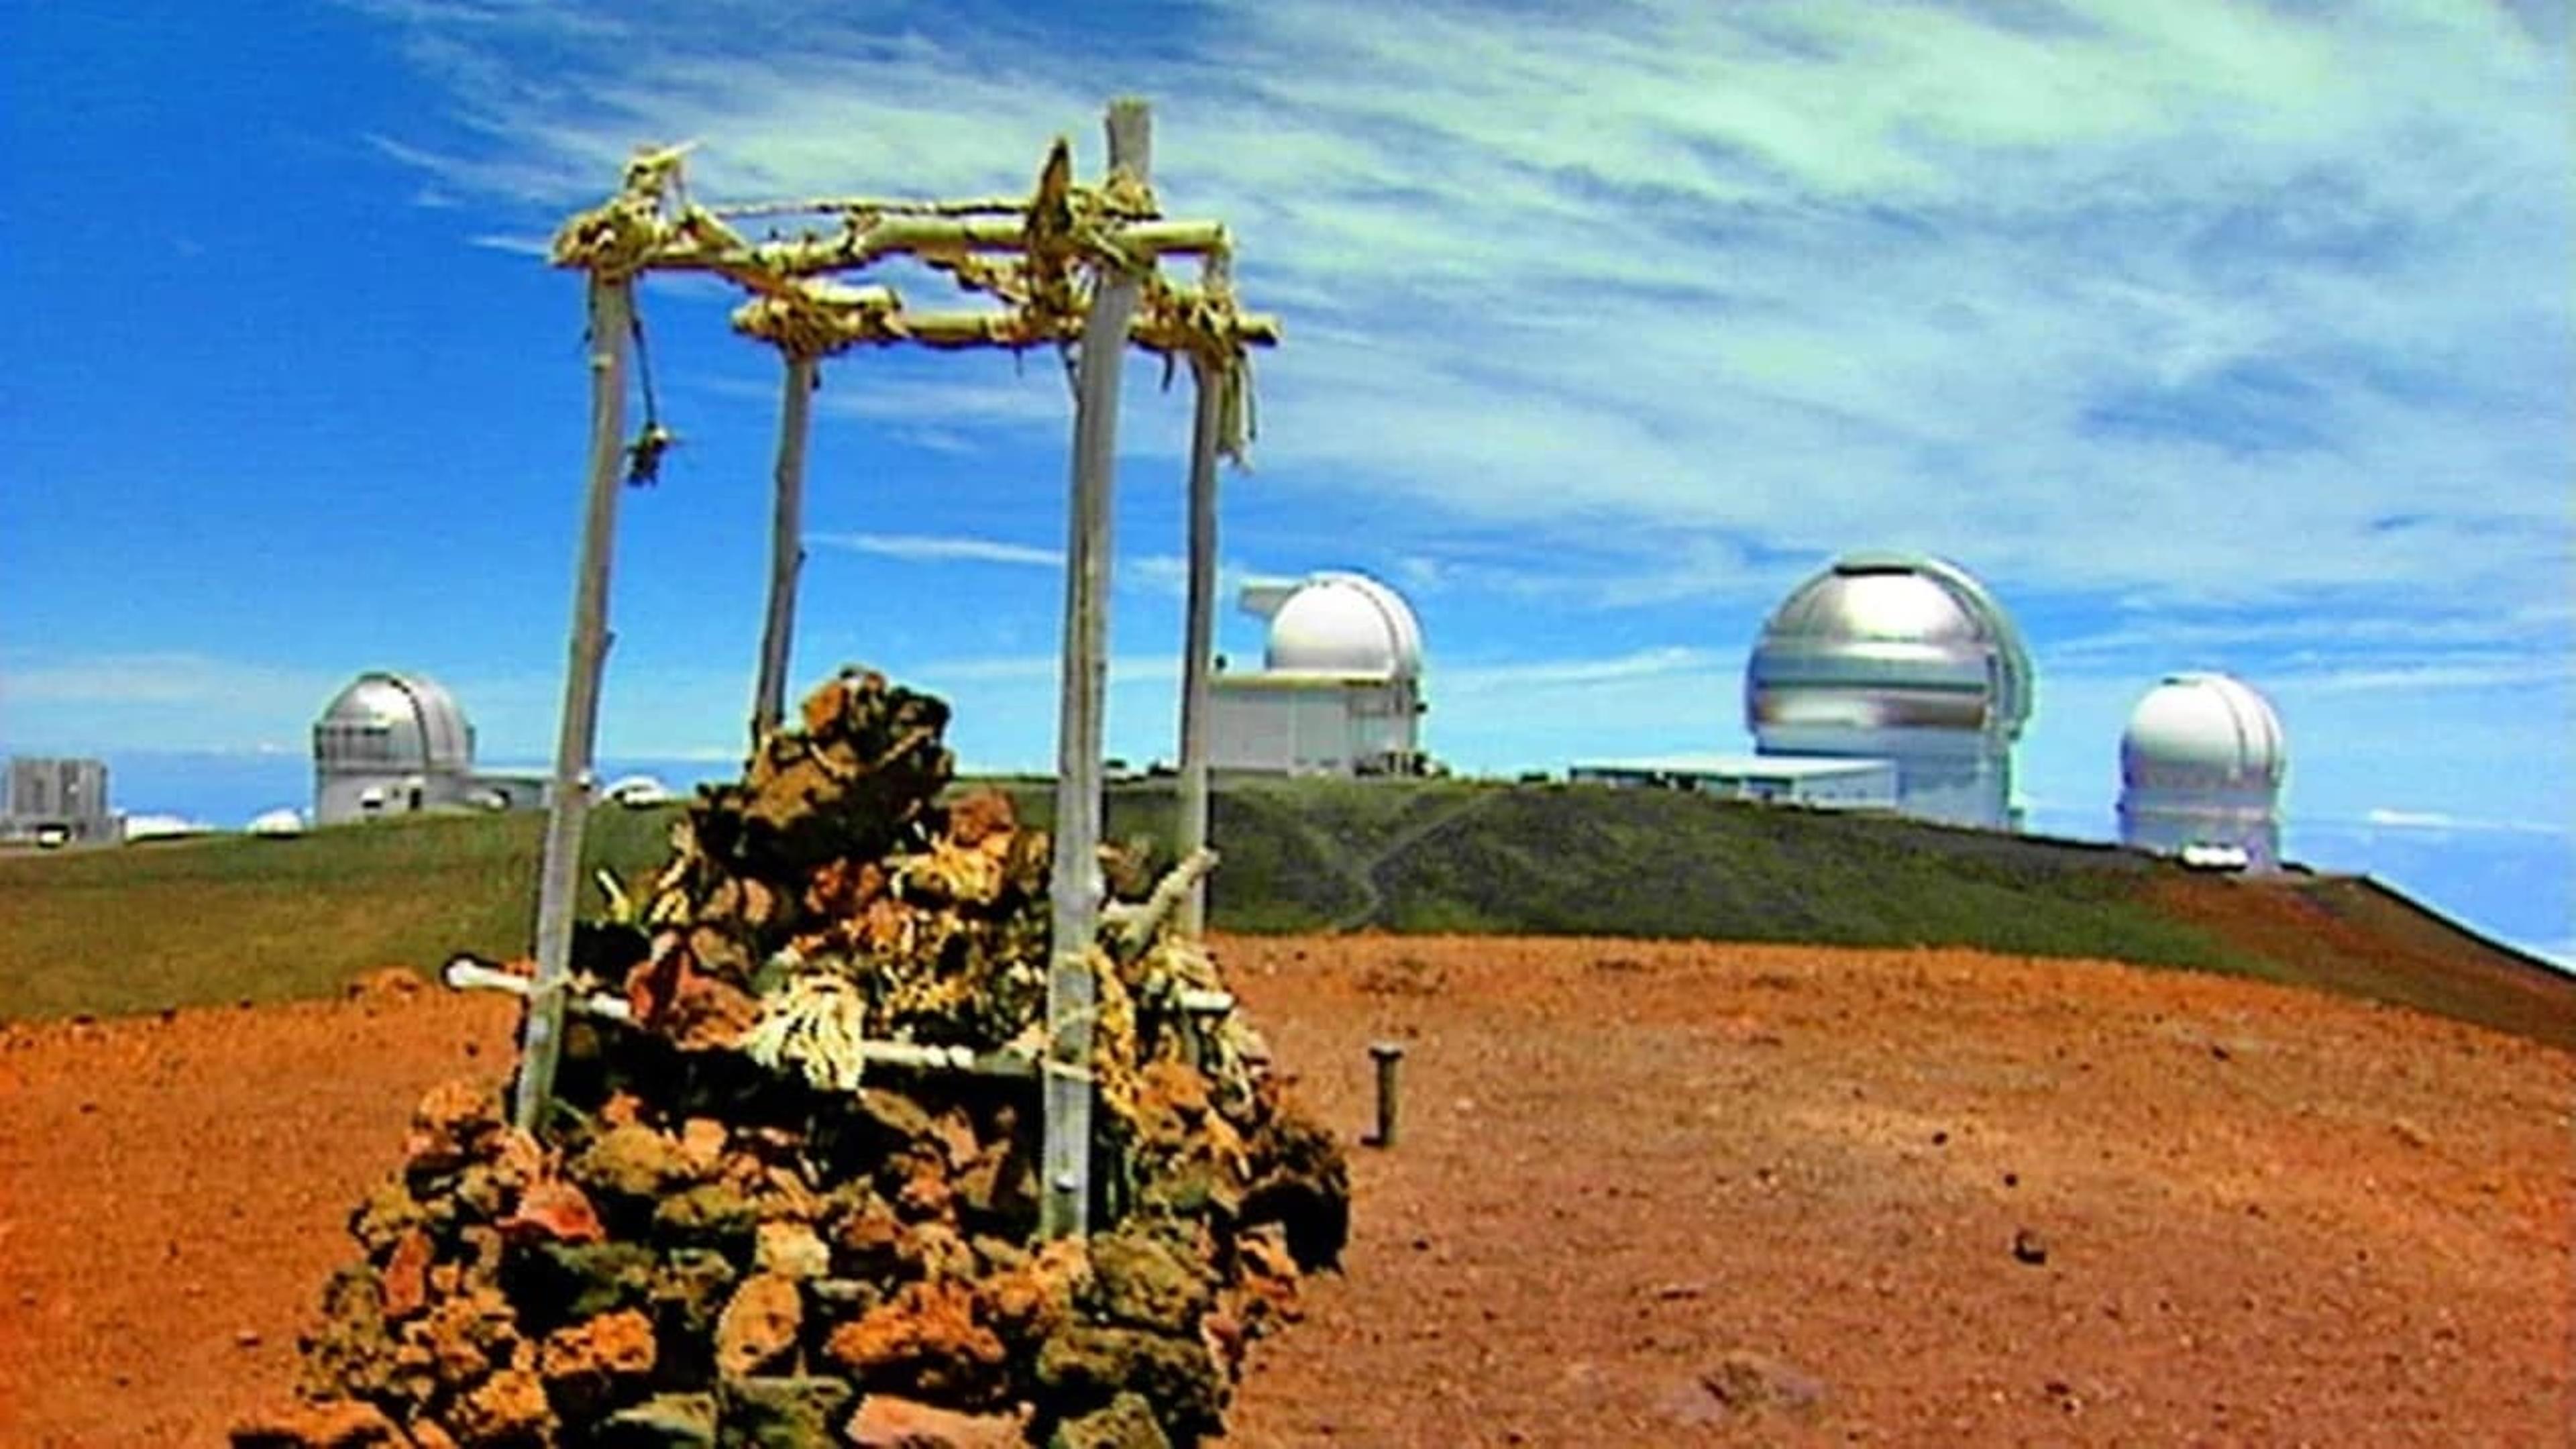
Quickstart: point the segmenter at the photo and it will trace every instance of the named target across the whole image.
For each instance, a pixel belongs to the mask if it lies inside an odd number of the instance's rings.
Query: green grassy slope
[[[2134,882],[2154,864],[2126,851],[1938,828],[1907,821],[1766,808],[1671,792],[1458,783],[1303,782],[1236,785],[1218,795],[1211,832],[1223,858],[1210,893],[1214,926],[1256,932],[1378,928],[1407,932],[1586,934],[1876,945],[1955,944],[2015,953],[2104,956],[2137,962],[2270,974],[2267,961],[2138,901]],[[1174,803],[1169,782],[1145,781],[1112,792],[1109,834],[1165,838]],[[1024,812],[1043,819],[1049,806],[1029,786],[1012,788]]]
[[[357,974],[393,963],[428,970],[460,948],[500,957],[524,954],[532,930],[542,817],[515,815],[436,818],[322,830],[297,838],[202,837],[51,854],[0,854],[0,1017],[127,1013],[180,1005],[308,998],[334,994]],[[629,871],[661,857],[671,811],[602,810],[594,815],[588,856]]]
[[[1267,782],[1231,785],[1217,796],[1212,835],[1224,859],[1210,893],[1214,926],[1246,932],[1386,930],[1645,936],[1873,946],[1947,945],[2021,954],[2088,956],[2257,976],[2398,1002],[2576,1048],[2576,984],[2376,889],[2257,885],[2205,877],[2109,847],[1722,802],[1669,792],[1445,782]],[[130,1012],[172,1005],[327,996],[360,972],[393,963],[428,968],[460,948],[503,957],[523,953],[531,928],[540,818],[516,816],[436,819],[325,830],[288,842],[222,838],[0,859],[0,1017]],[[672,809],[595,813],[591,860],[632,878],[660,859]],[[1113,789],[1106,822],[1112,838],[1169,840],[1175,802],[1170,780],[1145,780]],[[1034,824],[1048,824],[1053,805],[1046,781],[998,780]]]

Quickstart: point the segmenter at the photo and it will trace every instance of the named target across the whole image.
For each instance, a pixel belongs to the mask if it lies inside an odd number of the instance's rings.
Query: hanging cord
[[[635,439],[626,449],[627,461],[626,482],[631,486],[649,486],[658,482],[659,470],[665,453],[678,442],[678,436],[660,423],[645,330],[639,305],[633,313],[630,324],[644,411],[644,422]]]

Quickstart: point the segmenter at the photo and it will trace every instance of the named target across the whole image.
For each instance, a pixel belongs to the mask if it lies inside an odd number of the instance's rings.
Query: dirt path
[[[2216,979],[1954,953],[1365,938],[1222,942],[1240,992],[1326,1117],[1357,1133],[1368,1115],[1367,1041],[1408,1041],[1402,1141],[1357,1155],[1357,1225],[1346,1274],[1311,1286],[1308,1322],[1259,1348],[1234,1419],[1239,1445],[1626,1444],[1698,1442],[2564,1444],[2571,1419],[2571,1254],[2576,1254],[2576,1172],[2568,1158],[2576,1059],[2526,1043],[2386,1009]],[[0,1445],[211,1444],[236,1411],[276,1397],[355,1196],[394,1160],[410,1103],[434,1081],[505,1061],[511,1016],[505,1003],[432,999],[0,1029]]]

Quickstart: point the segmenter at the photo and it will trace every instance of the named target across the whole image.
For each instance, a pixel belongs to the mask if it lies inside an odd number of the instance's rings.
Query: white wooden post
[[[1181,708],[1176,853],[1184,861],[1208,846],[1211,808],[1208,754],[1214,596],[1216,590],[1218,441],[1226,379],[1223,372],[1202,358],[1191,359],[1196,396],[1189,480],[1188,577]],[[1179,930],[1191,936],[1203,933],[1206,922],[1206,878],[1203,873],[1193,881],[1177,913]],[[1222,276],[1222,258],[1212,256],[1208,267],[1214,276]]]
[[[1051,956],[1047,1004],[1049,1044],[1044,1064],[1041,1235],[1080,1236],[1089,1231],[1094,1084],[1090,1073],[1096,988],[1088,957],[1096,939],[1104,887],[1098,852],[1102,830],[1101,774],[1117,412],[1124,348],[1141,289],[1134,277],[1099,272],[1080,340],[1073,447],[1060,705],[1056,827],[1051,882]],[[1150,114],[1142,100],[1114,101],[1107,116],[1109,165],[1146,180],[1150,164]]]
[[[625,370],[633,318],[633,278],[592,275],[588,296],[592,412],[586,503],[578,557],[565,690],[542,861],[535,948],[536,970],[525,1019],[512,1119],[522,1130],[537,1131],[549,1098],[559,1054],[585,822],[593,782],[593,756],[604,662],[610,641],[606,621],[617,504],[625,451]]]
[[[753,746],[782,723],[789,669],[798,581],[804,559],[801,516],[807,442],[817,367],[816,359],[791,351],[783,354],[786,362],[776,461],[770,583],[751,726]]]

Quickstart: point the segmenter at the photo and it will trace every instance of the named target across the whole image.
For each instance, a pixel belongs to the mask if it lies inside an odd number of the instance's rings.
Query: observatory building
[[[2016,829],[2019,815],[2012,805],[2012,753],[2033,706],[2033,665],[2016,626],[1981,583],[1954,563],[1913,554],[1853,553],[1797,587],[1769,616],[1750,658],[1744,708],[1760,758],[1883,761],[1893,767],[1895,810],[1912,817],[1990,829]]]
[[[474,733],[457,701],[444,687],[422,675],[369,671],[348,685],[331,701],[313,727],[315,778],[314,822],[323,825],[452,807],[532,808],[543,803],[543,781],[522,775],[477,775],[473,765]]]
[[[119,838],[120,830],[109,804],[107,765],[97,759],[12,756],[0,781],[0,839],[34,840],[44,844],[110,841]]]
[[[2122,841],[2134,847],[2182,857],[2186,862],[2269,873],[2279,867],[2278,800],[2288,761],[2281,722],[2268,702],[2250,686],[2222,673],[2173,674],[2145,695],[2133,711],[2119,743],[2122,790],[2118,810]]]
[[[1418,741],[1424,649],[1419,624],[1407,603],[1389,587],[1362,574],[1321,571],[1295,583],[1249,583],[1239,596],[1242,609],[1269,622],[1263,669],[1255,674],[1219,671],[1210,681],[1209,762],[1216,771],[1284,775],[1367,776],[1420,774],[1424,764]]]

